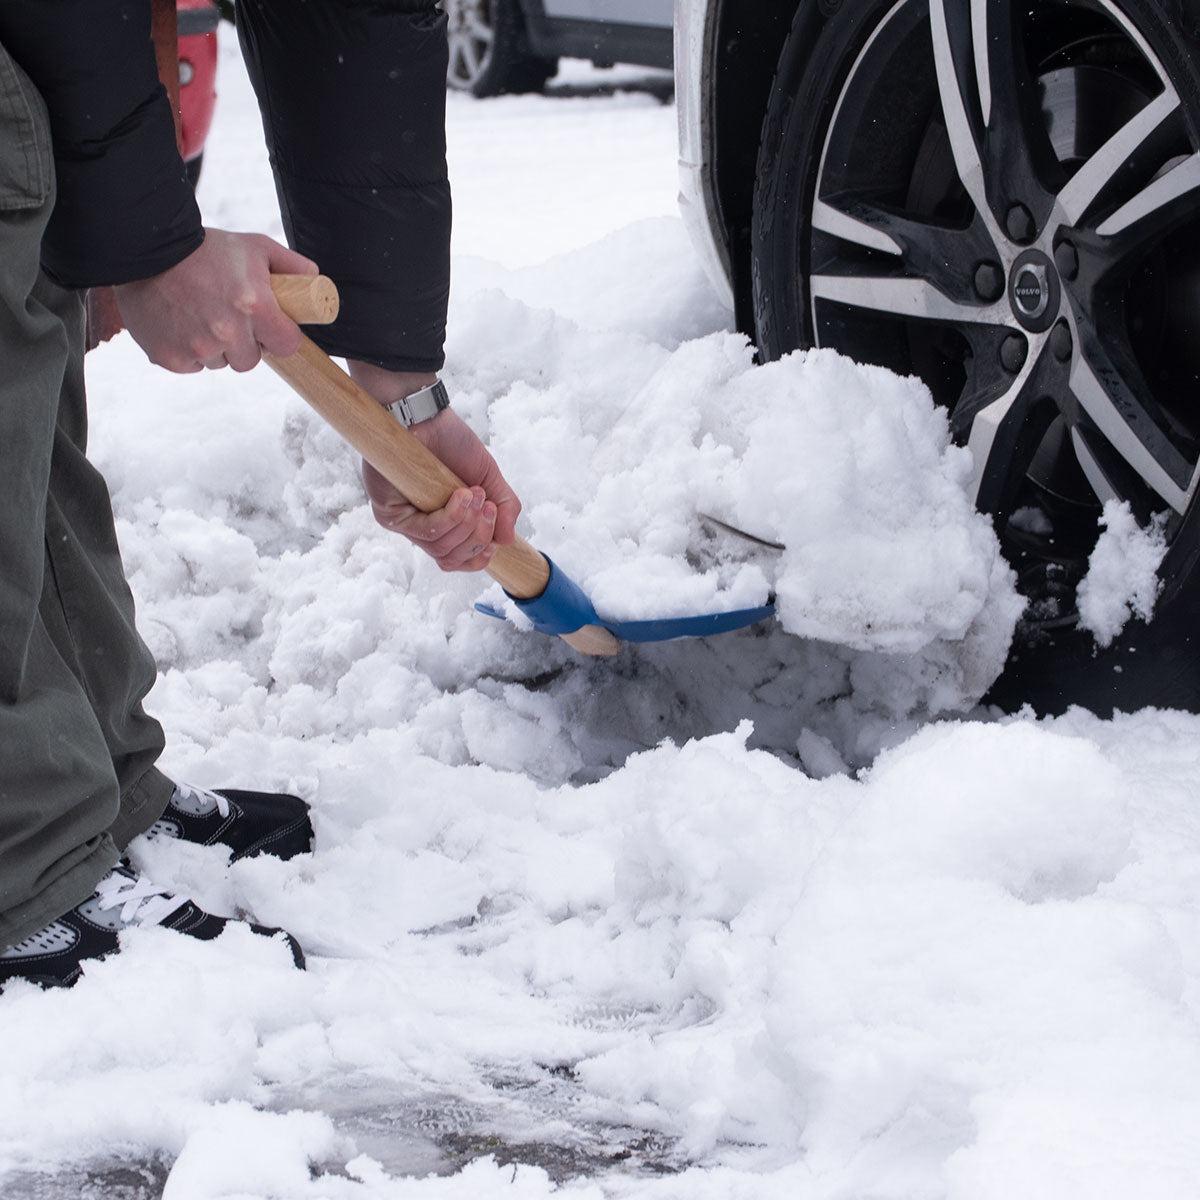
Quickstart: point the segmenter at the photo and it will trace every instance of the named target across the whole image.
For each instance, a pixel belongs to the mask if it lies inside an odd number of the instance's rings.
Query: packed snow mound
[[[75,991],[55,996],[16,986],[3,996],[9,1085],[0,1095],[0,1167],[103,1157],[117,1144],[175,1159],[167,1195],[209,1199],[250,1194],[302,1200],[549,1195],[545,1172],[479,1162],[452,1180],[397,1178],[390,1168],[407,1132],[466,1111],[484,1143],[523,1138],[567,1147],[606,1122],[658,1141],[666,1177],[629,1170],[562,1184],[555,1195],[833,1200],[837,1195],[1002,1197],[1020,1183],[1033,1196],[1147,1194],[1185,1200],[1200,1161],[1192,1131],[1200,1106],[1200,1056],[1194,1036],[1194,875],[1200,864],[1200,831],[1194,819],[1195,718],[1152,713],[1105,723],[1080,714],[1052,723],[936,724],[883,756],[860,779],[811,780],[774,756],[746,748],[747,729],[647,751],[591,786],[545,788],[526,776],[414,757],[404,731],[379,729],[343,746],[245,731],[240,745],[276,771],[303,762],[319,777],[318,853],[287,863],[258,858],[219,871],[208,849],[161,841],[137,849],[139,863],[223,910],[245,909],[294,931],[311,952],[308,972],[293,971],[286,952],[236,928],[209,945],[153,929],[133,932],[121,957],[92,967]],[[383,1135],[353,1124],[354,1111],[392,1115]]]

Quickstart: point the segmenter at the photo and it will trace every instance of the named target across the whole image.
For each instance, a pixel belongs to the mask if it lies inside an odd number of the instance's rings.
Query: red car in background
[[[182,124],[182,151],[189,178],[194,186],[199,178],[205,142],[211,123],[216,103],[217,29],[221,16],[211,0],[177,0],[179,43],[180,97]]]

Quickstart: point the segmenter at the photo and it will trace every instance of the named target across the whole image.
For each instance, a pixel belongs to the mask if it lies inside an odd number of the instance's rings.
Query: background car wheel
[[[557,60],[534,56],[529,52],[522,16],[517,0],[441,0],[448,17],[449,56],[448,85],[453,89],[467,91],[478,97],[539,91],[557,70]]]
[[[1102,712],[1152,703],[1200,708],[1200,516],[1195,499],[1200,463],[1200,102],[1196,22],[1171,24],[1162,5],[1143,0],[845,0],[803,5],[782,56],[760,154],[752,236],[755,318],[761,350],[772,359],[800,346],[822,345],[923,378],[948,412],[953,435],[975,458],[976,503],[992,518],[1030,604],[994,700],[1052,711],[1079,702]],[[1169,547],[1159,573],[1164,588],[1151,624],[1135,621],[1105,650],[1077,625],[1076,590],[1098,535],[1102,504],[1111,499],[1128,502],[1140,522],[1162,521]]]

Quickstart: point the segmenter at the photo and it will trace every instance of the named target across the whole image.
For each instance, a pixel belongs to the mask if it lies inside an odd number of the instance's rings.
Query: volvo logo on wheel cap
[[[1014,264],[1009,277],[1009,297],[1012,310],[1020,324],[1030,332],[1041,332],[1049,328],[1057,317],[1061,298],[1061,286],[1054,264],[1045,254],[1035,250],[1030,250],[1021,255]]]
[[[1043,315],[1049,303],[1049,289],[1046,269],[1043,265],[1031,263],[1024,266],[1014,280],[1013,291],[1014,302],[1020,312],[1030,319],[1036,319]]]

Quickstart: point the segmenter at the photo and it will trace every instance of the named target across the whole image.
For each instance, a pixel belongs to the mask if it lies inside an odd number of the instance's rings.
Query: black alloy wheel
[[[1077,702],[1103,712],[1152,703],[1200,708],[1200,519],[1195,501],[1200,465],[1200,16],[1169,18],[1194,6],[1146,0],[824,0],[802,6],[783,54],[760,152],[753,234],[755,314],[760,348],[771,359],[801,346],[820,345],[924,379],[948,415],[953,437],[973,453],[975,501],[991,518],[1029,604],[995,700],[1053,711]],[[1132,621],[1108,649],[1078,627],[1075,599],[1108,500],[1126,501],[1140,522],[1160,522],[1169,543],[1153,622]]]
[[[528,49],[523,18],[518,0],[439,0],[448,17],[449,58],[447,82],[450,89],[466,91],[480,98],[502,94],[540,91],[557,69],[557,60],[535,56]]]

